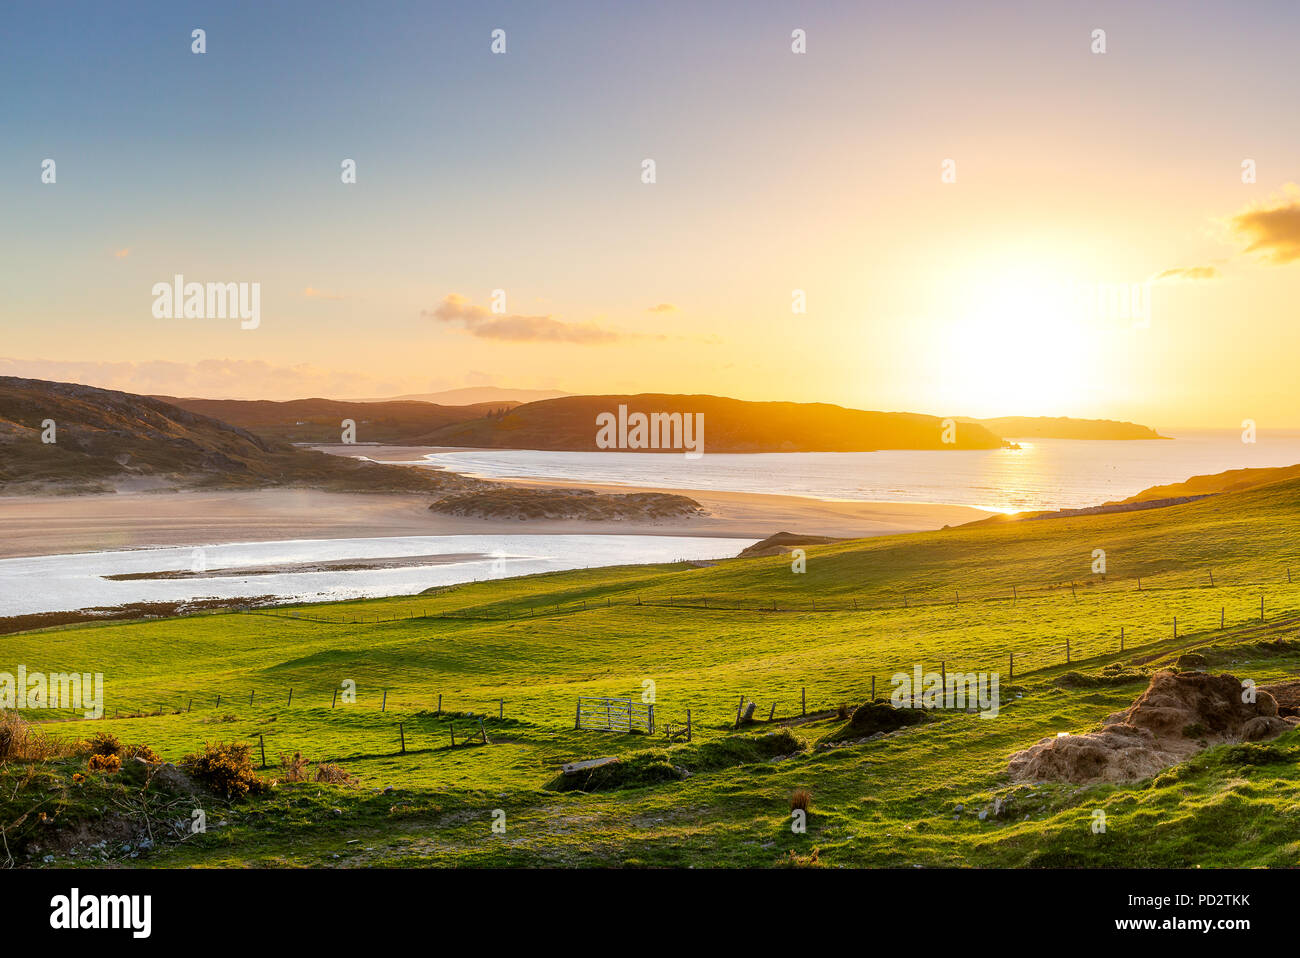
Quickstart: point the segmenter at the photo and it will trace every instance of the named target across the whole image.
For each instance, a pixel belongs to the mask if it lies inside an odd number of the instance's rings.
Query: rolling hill
[[[299,443],[338,443],[340,439],[343,419],[356,423],[356,441],[414,445],[436,445],[439,430],[449,425],[486,417],[517,405],[509,402],[443,406],[421,401],[348,402],[316,398],[286,401],[217,400],[158,396],[154,398],[186,410],[226,422],[259,435]]]
[[[154,398],[82,385],[0,376],[0,485],[8,489],[49,483],[73,491],[106,491],[122,480],[148,478],[182,485],[253,486],[304,484],[325,489],[371,491],[458,491],[476,488],[482,484],[448,474],[386,466],[307,451]]]

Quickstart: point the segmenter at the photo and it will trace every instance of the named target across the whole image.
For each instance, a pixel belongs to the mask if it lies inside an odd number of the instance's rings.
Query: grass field
[[[0,670],[103,672],[107,688],[103,721],[57,713],[45,728],[70,740],[105,730],[175,761],[210,740],[264,744],[269,766],[297,750],[313,761],[336,761],[359,780],[355,787],[290,782],[238,803],[207,798],[208,832],[141,850],[129,841],[86,853],[100,823],[136,808],[134,772],[71,781],[83,763],[70,759],[0,770],[0,820],[8,844],[56,848],[51,866],[103,860],[139,865],[617,865],[730,866],[1295,865],[1300,862],[1300,735],[1291,732],[1268,744],[1217,747],[1148,781],[1124,786],[1012,785],[1006,773],[1008,755],[1052,734],[1087,731],[1142,692],[1147,680],[1062,680],[1068,671],[1094,675],[1115,662],[1146,672],[1201,650],[1215,668],[1262,684],[1298,673],[1300,575],[1300,481],[1145,512],[989,525],[808,547],[806,573],[795,574],[788,557],[570,572],[465,585],[417,597],[45,630],[6,636]],[[889,691],[893,672],[946,668],[1001,673],[1002,708],[996,720],[956,711],[874,741],[822,748],[845,723],[835,710]],[[572,729],[580,694],[639,698],[651,681],[659,723],[692,717],[693,742]],[[591,792],[553,790],[560,763],[608,755],[624,758],[605,788]],[[800,787],[812,794],[806,834],[791,832],[790,795]],[[733,729],[742,695],[756,702],[758,722]],[[89,837],[81,844],[47,838],[76,826]],[[344,683],[355,683],[356,702],[334,701]],[[1107,812],[1106,833],[1090,829],[1096,809]],[[479,734],[480,720],[490,744],[450,744]],[[1106,575],[1094,574],[1095,550],[1105,550]]]

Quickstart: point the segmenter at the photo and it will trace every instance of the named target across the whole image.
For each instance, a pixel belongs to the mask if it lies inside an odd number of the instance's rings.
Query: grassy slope
[[[225,615],[55,630],[6,637],[3,669],[104,671],[109,688],[108,711],[164,708],[166,715],[51,726],[72,737],[105,728],[175,759],[205,739],[265,739],[269,758],[300,749],[311,759],[340,759],[364,787],[290,786],[228,811],[224,828],[132,863],[768,865],[818,847],[822,863],[883,865],[1038,864],[1170,865],[1296,864],[1300,832],[1299,737],[1294,732],[1269,745],[1217,749],[1150,782],[1129,786],[1012,788],[1005,779],[1007,755],[1059,730],[1085,731],[1135,698],[1145,681],[1080,689],[1058,688],[1067,637],[1079,670],[1094,672],[1113,661],[1153,666],[1212,645],[1215,665],[1262,683],[1297,672],[1300,647],[1259,643],[1294,635],[1300,585],[1286,582],[1300,527],[1300,483],[1289,482],[1152,512],[990,526],[809,547],[807,574],[792,575],[789,558],[759,558],[700,568],[664,566],[581,571],[467,585],[428,596],[316,606],[301,613],[350,623],[306,621],[283,614]],[[800,688],[807,687],[810,711],[866,698],[873,675],[884,692],[891,672],[941,660],[951,669],[1002,671],[1004,707],[996,721],[958,713],[875,742],[695,774],[684,781],[592,794],[543,791],[561,761],[661,747],[664,741],[571,730],[577,694],[639,695],[644,678],[656,681],[660,721],[693,711],[698,745],[724,740],[741,692],[782,718],[798,711]],[[446,710],[484,715],[493,746],[447,746],[450,722],[467,731],[471,719],[429,714],[439,692]],[[788,796],[798,786],[814,793],[807,836],[789,830]],[[358,703],[330,710],[331,689],[349,678],[357,683]],[[842,724],[829,717],[794,729],[811,742]],[[977,819],[995,793],[1010,800],[1003,818]],[[1106,581],[1088,571],[1097,548],[1108,553]],[[1090,814],[1106,809],[1108,833],[1092,835]],[[1007,688],[1006,652],[1017,654],[1016,688]],[[668,761],[690,767],[699,758],[675,746]],[[506,835],[490,832],[491,811],[508,815]],[[405,722],[408,755],[397,755],[397,721]],[[1264,594],[1269,622],[1258,624],[1259,595]],[[506,699],[506,720],[496,719],[497,698]]]

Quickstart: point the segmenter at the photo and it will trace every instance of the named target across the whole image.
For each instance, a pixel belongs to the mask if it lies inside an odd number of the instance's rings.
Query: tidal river
[[[415,594],[429,587],[578,568],[733,557],[755,539],[630,535],[458,535],[279,541],[41,556],[0,560],[0,616],[76,610],[138,603],[250,598],[270,595],[282,601],[320,601]]]

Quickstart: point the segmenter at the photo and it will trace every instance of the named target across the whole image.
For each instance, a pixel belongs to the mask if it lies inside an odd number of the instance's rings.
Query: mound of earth
[[[532,489],[509,487],[498,487],[481,491],[446,496],[431,505],[430,510],[440,513],[473,518],[531,520],[622,520],[655,521],[691,517],[705,514],[699,503],[685,496],[660,493],[605,494],[579,489]]]
[[[762,557],[780,555],[790,552],[793,548],[805,545],[827,544],[845,540],[831,537],[796,534],[785,532],[778,532],[746,548],[739,554],[740,558]]]
[[[858,706],[844,725],[825,736],[823,742],[839,742],[892,732],[898,729],[927,722],[933,717],[923,709],[894,707],[888,700],[877,698]]]
[[[1278,701],[1266,691],[1257,689],[1255,702],[1242,702],[1243,684],[1232,675],[1162,671],[1153,674],[1149,686],[1128,710],[1110,715],[1097,732],[1048,738],[1010,757],[1009,770],[1014,781],[1125,782],[1145,779],[1211,745],[1269,739],[1293,727],[1300,719],[1279,717]]]

